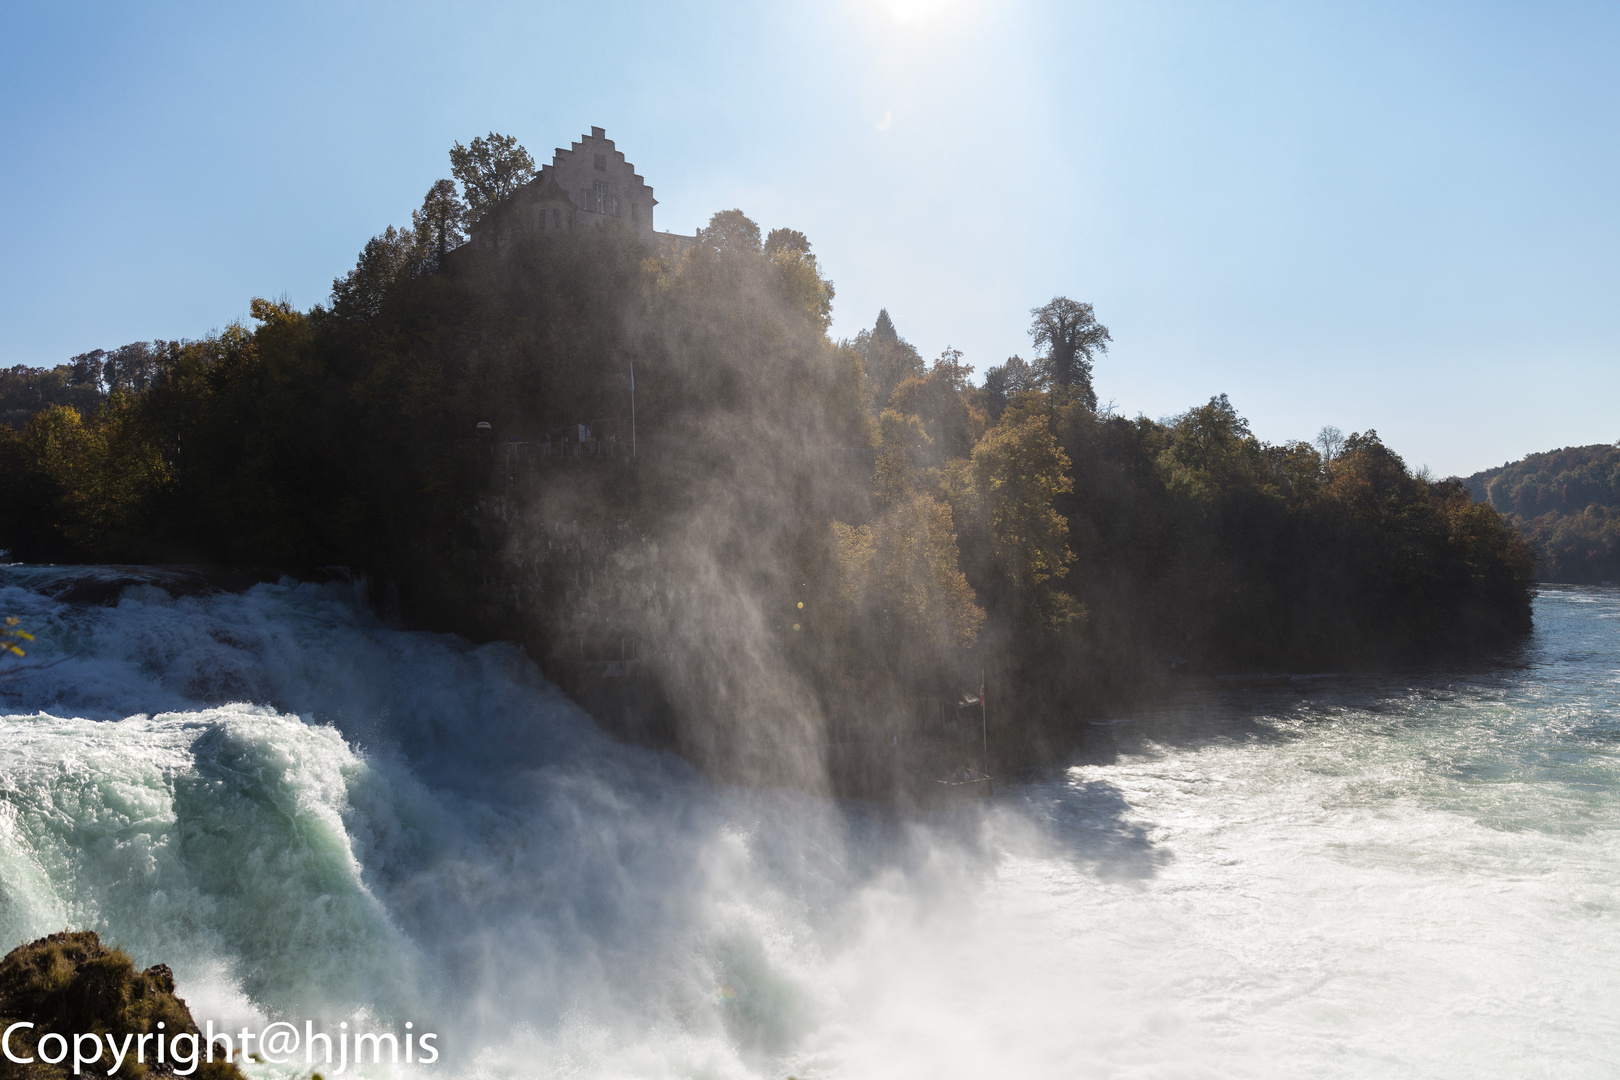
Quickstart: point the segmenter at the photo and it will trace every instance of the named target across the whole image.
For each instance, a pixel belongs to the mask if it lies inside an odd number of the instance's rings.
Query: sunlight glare
[[[943,14],[956,4],[953,0],[884,0],[884,5],[891,19],[900,24],[915,24],[930,21]]]

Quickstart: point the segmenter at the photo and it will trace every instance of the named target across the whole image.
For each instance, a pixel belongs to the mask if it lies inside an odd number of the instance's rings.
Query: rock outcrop
[[[115,1064],[105,1041],[109,1034],[121,1045],[127,1036],[161,1032],[168,1036],[200,1033],[184,1001],[176,995],[173,973],[162,963],[140,971],[122,949],[104,947],[95,932],[60,932],[14,949],[0,961],[0,1031],[24,1020],[36,1026],[12,1032],[8,1044],[11,1056],[34,1059],[33,1064],[19,1064],[0,1054],[0,1080],[55,1080],[72,1076],[74,1035],[93,1032],[101,1041],[100,1060],[84,1066],[80,1076],[106,1077]],[[135,1062],[134,1039],[115,1076],[132,1080],[152,1080],[176,1075],[174,1062],[156,1063],[153,1040],[148,1044],[145,1063]],[[232,1062],[203,1062],[189,1076],[198,1080],[247,1080]],[[40,1039],[54,1032],[66,1038],[69,1053],[58,1065],[46,1063],[37,1049]],[[48,1051],[55,1055],[55,1039]]]

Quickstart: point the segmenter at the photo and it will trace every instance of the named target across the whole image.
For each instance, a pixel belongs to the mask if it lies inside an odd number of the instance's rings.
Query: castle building
[[[652,190],[601,127],[591,127],[590,134],[572,143],[569,149],[556,148],[551,164],[543,165],[535,178],[514,192],[500,208],[473,227],[473,242],[484,247],[495,247],[502,237],[516,233],[542,233],[571,232],[615,219],[631,228],[643,241],[666,252],[677,255],[696,244],[697,237],[656,231],[653,213],[657,203]]]

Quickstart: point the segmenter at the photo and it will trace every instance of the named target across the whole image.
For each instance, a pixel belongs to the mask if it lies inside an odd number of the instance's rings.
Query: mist
[[[54,601],[88,572],[9,567],[0,599],[44,632],[36,655],[62,662],[3,688],[0,928],[14,941],[77,925],[127,947],[138,963],[169,962],[196,1017],[237,1024],[284,1018],[438,1030],[448,1076],[1108,1076],[1225,1070],[1263,1075],[1516,1075],[1553,1056],[1577,1075],[1601,1075],[1612,1022],[1600,1007],[1616,966],[1600,924],[1614,856],[1600,840],[1615,812],[1605,759],[1577,756],[1607,731],[1600,715],[1579,722],[1589,669],[1613,652],[1585,592],[1559,593],[1540,602],[1546,642],[1518,674],[1440,675],[1426,687],[1375,677],[1192,697],[1110,729],[1107,754],[1012,785],[997,803],[898,816],[878,804],[710,781],[676,755],[611,741],[515,648],[389,627],[352,584],[260,584],[242,594],[191,595],[165,575],[97,572],[118,594],[109,607]],[[1475,778],[1510,766],[1529,776],[1547,753],[1586,763],[1511,793]],[[253,1065],[253,1075],[295,1076],[292,1066]]]

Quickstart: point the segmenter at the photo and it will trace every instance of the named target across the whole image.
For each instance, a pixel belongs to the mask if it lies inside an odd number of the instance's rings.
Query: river
[[[1096,750],[1081,762],[1008,784],[993,805],[904,817],[867,805],[715,786],[670,755],[612,743],[514,648],[391,628],[365,610],[345,585],[261,584],[242,594],[185,595],[106,570],[0,567],[0,608],[40,635],[28,659],[52,665],[0,680],[0,943],[6,948],[67,926],[96,930],[144,964],[167,962],[199,1020],[335,1022],[440,1032],[439,1064],[367,1068],[371,1075],[634,1077],[1570,1077],[1614,1075],[1620,1003],[1620,590],[1547,586],[1536,601],[1536,634],[1520,652],[1480,668],[1221,684],[1094,728]],[[109,603],[83,604],[50,595],[100,580]],[[266,1063],[253,1076],[293,1077],[309,1070]]]

